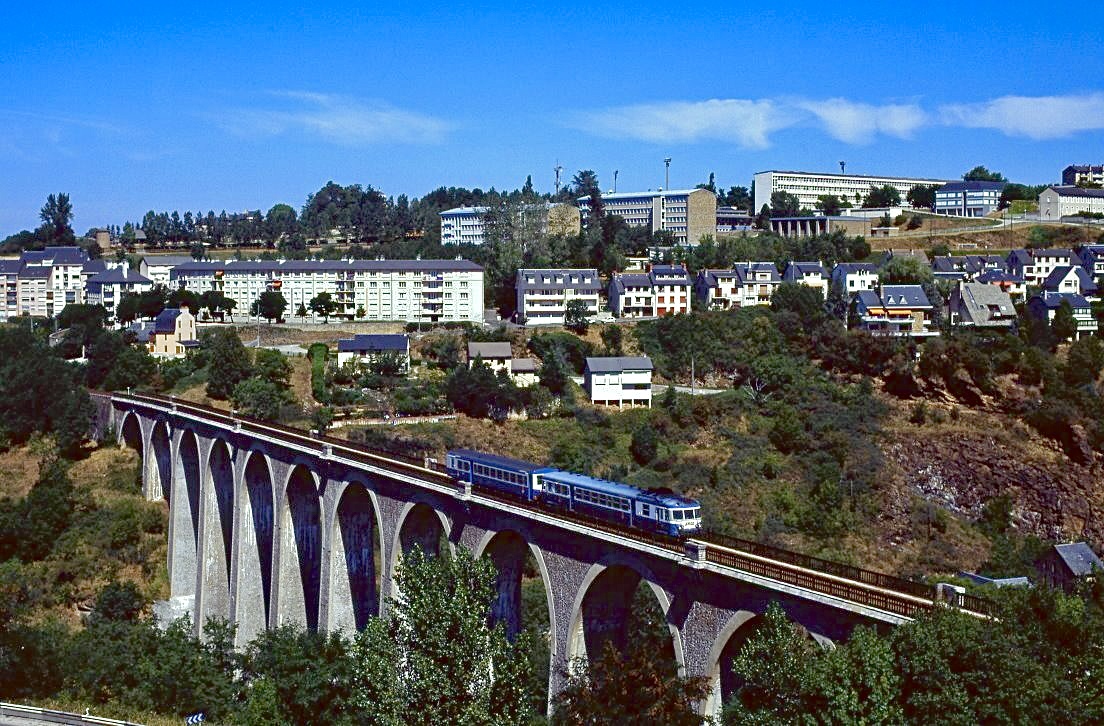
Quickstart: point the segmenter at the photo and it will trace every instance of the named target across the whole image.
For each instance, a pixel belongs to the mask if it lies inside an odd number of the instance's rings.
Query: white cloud
[[[1083,131],[1104,129],[1104,93],[1091,93],[1082,95],[1052,96],[1006,96],[979,103],[946,105],[940,108],[940,118],[946,125],[970,128],[994,129],[1011,136],[1023,136],[1037,140],[1061,138]]]
[[[792,125],[793,121],[788,112],[772,100],[714,99],[698,102],[672,102],[623,106],[578,115],[572,126],[605,136],[655,142],[713,140],[732,142],[748,148],[764,148],[769,146],[769,137],[774,132]]]
[[[428,115],[401,109],[381,101],[363,101],[340,95],[290,91],[282,91],[268,94],[279,101],[271,109],[234,109],[211,117],[228,130],[243,136],[273,136],[296,131],[315,135],[329,142],[353,146],[385,142],[420,144],[441,142],[451,127],[444,121]]]
[[[928,115],[916,104],[903,104],[875,105],[852,101],[842,98],[834,98],[821,101],[796,101],[795,106],[813,114],[832,137],[849,144],[861,144],[870,142],[878,133],[903,138],[910,138],[916,130],[926,123]]]

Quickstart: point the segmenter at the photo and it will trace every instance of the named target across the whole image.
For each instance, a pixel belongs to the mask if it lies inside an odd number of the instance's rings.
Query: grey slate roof
[[[689,274],[686,269],[680,265],[653,265],[650,275],[653,284],[679,284],[690,285],[690,280]]]
[[[144,283],[152,285],[151,280],[132,269],[128,269],[125,271],[121,268],[113,268],[98,274],[92,277],[88,280],[88,284],[109,284],[132,283]]]
[[[1034,296],[1031,301],[1037,300],[1041,301],[1048,309],[1057,309],[1063,301],[1068,301],[1073,309],[1092,307],[1090,303],[1081,295],[1073,293],[1064,293],[1048,291],[1044,291]]]
[[[913,308],[920,307],[932,307],[922,287],[918,285],[884,285],[881,289],[881,298],[886,308],[903,307]]]
[[[185,255],[150,255],[142,258],[145,263],[149,266],[176,266],[190,263],[195,261],[191,256]]]
[[[338,340],[338,352],[371,352],[384,351],[407,352],[409,344],[408,336],[401,334],[358,334],[351,338]]]
[[[1095,189],[1064,185],[1058,185],[1049,187],[1061,196],[1070,197],[1093,198],[1104,198],[1104,189]]]
[[[514,373],[535,373],[537,370],[537,361],[533,358],[516,358],[511,360],[511,371]]]
[[[962,283],[960,287],[960,298],[967,311],[968,318],[976,324],[983,326],[991,322],[1001,326],[1007,325],[1016,315],[1015,308],[1009,295],[996,286],[978,282],[980,283]]]
[[[1064,563],[1071,573],[1078,577],[1091,574],[1094,568],[1104,570],[1104,562],[1083,542],[1071,543],[1054,545],[1055,552]]]
[[[727,280],[736,278],[738,275],[734,269],[706,269],[698,271],[698,279],[704,281],[709,288],[717,285],[720,280]]]
[[[516,286],[518,290],[545,289],[571,290],[597,292],[601,289],[598,273],[596,269],[565,268],[563,269],[519,269],[516,278]],[[530,283],[526,280],[527,276],[534,276],[538,279],[534,283]],[[545,275],[552,278],[550,282],[545,283],[542,279]],[[562,281],[556,282],[556,276],[563,277]],[[578,278],[578,282],[570,281],[573,276]],[[590,282],[583,282],[586,278]]]
[[[86,252],[77,246],[57,246],[55,247],[47,247],[43,250],[29,251],[23,253],[22,259],[27,262],[43,263],[50,260],[54,264],[74,265],[86,262],[90,259]]]
[[[325,271],[373,271],[380,272],[403,271],[441,272],[450,271],[483,271],[482,267],[470,261],[453,259],[443,260],[321,260],[249,261],[228,260],[224,261],[192,261],[175,267],[173,271],[174,276],[178,273],[192,273],[213,272],[217,270],[250,272],[293,271],[318,272]]]
[[[1005,182],[965,180],[948,183],[939,188],[936,192],[988,191],[995,190],[1003,190],[1007,183]]]
[[[26,265],[19,271],[18,276],[25,279],[46,278],[50,277],[52,270],[51,266]]]
[[[650,358],[646,356],[622,356],[618,357],[586,357],[586,369],[591,372],[620,372],[628,370],[653,370],[653,366]]]
[[[868,309],[882,307],[882,303],[880,298],[876,292],[872,290],[862,290],[855,293],[858,302],[861,307]]]
[[[1022,278],[1004,270],[996,269],[990,269],[982,273],[977,277],[977,281],[986,283],[1003,282],[1010,282],[1020,284],[1025,282]]]
[[[833,269],[833,274],[839,272],[843,274],[850,274],[860,272],[865,272],[876,273],[877,267],[872,263],[838,263]]]
[[[104,272],[108,269],[106,264],[101,258],[84,263],[82,270],[82,274],[93,275]]]
[[[165,308],[157,316],[154,322],[155,326],[154,333],[174,333],[176,328],[176,320],[180,315],[182,311],[176,308]]]
[[[652,278],[647,274],[637,273],[615,275],[610,284],[620,293],[623,293],[627,287],[641,287],[648,288],[652,287]]]
[[[1044,281],[1042,287],[1046,290],[1056,291],[1062,281],[1069,275],[1071,271],[1077,276],[1082,293],[1088,292],[1093,293],[1097,291],[1097,284],[1090,274],[1081,266],[1071,266],[1065,265],[1056,267]]]
[[[0,262],[0,274],[17,274],[20,270],[22,266],[22,262],[17,259],[2,259]]]
[[[793,281],[800,280],[803,276],[819,274],[823,277],[829,276],[820,262],[811,262],[791,261],[787,265],[782,278],[787,281]]]
[[[508,342],[470,342],[468,345],[468,359],[473,361],[476,357],[480,357],[485,360],[492,359],[512,359],[512,345]]]
[[[734,264],[734,269],[742,282],[755,281],[753,274],[765,272],[769,274],[769,282],[780,282],[781,279],[776,266],[771,262],[739,262]]]

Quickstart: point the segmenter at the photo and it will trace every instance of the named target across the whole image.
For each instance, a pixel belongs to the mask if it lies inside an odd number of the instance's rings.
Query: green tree
[[[777,191],[772,193],[770,200],[770,217],[791,217],[799,215],[801,210],[799,198],[789,192],[781,191]]]
[[[42,223],[38,230],[38,236],[46,246],[73,245],[77,241],[71,225],[73,214],[73,208],[68,194],[64,193],[48,195],[46,202],[40,211],[39,216]]]
[[[900,193],[896,187],[887,184],[880,187],[872,186],[862,203],[862,208],[874,208],[899,206],[901,202]]]
[[[1059,342],[1064,342],[1069,340],[1077,334],[1078,329],[1076,320],[1074,316],[1072,306],[1067,300],[1063,300],[1055,312],[1054,318],[1051,322],[1051,328],[1054,335]]]
[[[1005,182],[1009,181],[1003,175],[995,171],[989,171],[985,166],[979,165],[965,173],[962,178],[967,181],[982,181]]]
[[[202,243],[193,243],[190,247],[190,255],[193,260],[199,261],[204,259],[206,255],[206,249]]]
[[[939,185],[931,185],[917,184],[910,189],[906,196],[907,202],[914,208],[933,209],[935,204],[935,192],[939,187]]]
[[[630,447],[630,452],[636,462],[642,466],[646,466],[656,458],[658,451],[658,436],[653,426],[646,422],[633,431]]]
[[[212,398],[224,400],[230,397],[239,383],[252,375],[253,371],[248,350],[243,345],[236,331],[231,328],[208,329],[201,333],[201,350],[207,362],[208,377],[207,394]]]
[[[305,318],[308,313],[306,306],[301,302],[298,306],[296,312],[296,316],[301,318]]]
[[[772,293],[770,306],[772,311],[779,312],[790,312],[796,315],[805,325],[810,325],[825,319],[825,300],[821,290],[800,283],[784,282]]]
[[[587,303],[582,300],[574,299],[567,302],[565,308],[565,320],[564,324],[566,328],[579,335],[584,335],[589,327],[589,311]]]
[[[231,395],[231,399],[236,409],[245,415],[266,420],[275,420],[279,418],[280,409],[290,402],[290,397],[286,389],[273,381],[259,376],[253,376],[242,381],[235,386]]]
[[[287,307],[288,303],[281,292],[273,290],[269,290],[261,293],[251,306],[250,311],[250,315],[261,317],[265,318],[271,324],[273,320],[282,318],[283,314]]]
[[[815,204],[816,208],[828,216],[838,216],[844,209],[851,208],[851,203],[844,199],[840,199],[837,195],[819,195]]]
[[[291,364],[283,354],[276,350],[261,348],[256,351],[254,358],[254,374],[283,388],[287,388],[292,370]]]
[[[606,350],[606,354],[610,356],[623,356],[623,330],[619,325],[613,324],[603,326],[600,332],[600,337]]]
[[[916,258],[903,256],[896,256],[891,258],[884,264],[879,272],[879,278],[882,284],[921,284],[930,283],[934,280],[931,268]]]
[[[202,293],[199,297],[197,305],[201,308],[207,310],[212,317],[222,317],[223,314],[228,313],[232,316],[233,311],[236,307],[236,301],[228,297],[220,291],[210,290]]]
[[[328,318],[338,310],[339,305],[328,292],[321,292],[309,301],[309,309],[316,315],[320,315],[324,317],[324,322],[328,323]]]

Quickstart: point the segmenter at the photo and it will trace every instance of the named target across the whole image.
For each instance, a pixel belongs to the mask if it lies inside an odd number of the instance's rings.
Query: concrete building
[[[870,234],[872,222],[867,218],[855,216],[804,216],[802,217],[773,217],[770,221],[770,231],[785,237],[808,237],[839,232],[852,236],[866,236]]]
[[[148,351],[153,357],[168,358],[183,358],[188,350],[197,348],[199,344],[197,337],[195,318],[185,305],[180,308],[165,308],[156,318],[148,339]]]
[[[310,299],[323,292],[328,292],[340,307],[333,317],[349,320],[377,320],[433,323],[452,321],[483,322],[483,269],[469,260],[441,260],[229,261],[192,262],[176,266],[170,274],[172,284],[199,294],[209,290],[218,291],[236,301],[239,314],[246,312],[263,291],[279,291],[288,302],[287,315],[294,315],[301,305],[309,310]]]
[[[718,235],[750,231],[753,223],[753,217],[747,210],[729,206],[718,206],[716,213],[716,231]]]
[[[771,194],[782,191],[796,196],[802,208],[813,210],[820,195],[833,195],[858,207],[873,187],[891,186],[897,189],[903,202],[914,185],[945,185],[953,180],[857,175],[812,172],[769,170],[754,174],[754,210],[759,211],[765,205],[770,205]]]
[[[1040,219],[1057,221],[1063,218],[1079,216],[1086,212],[1092,214],[1104,214],[1104,189],[1088,189],[1075,186],[1051,186],[1040,193],[1038,199]]]
[[[401,334],[358,334],[350,338],[338,340],[337,362],[340,367],[353,363],[369,366],[375,361],[385,355],[392,355],[397,357],[400,363],[400,370],[404,373],[410,370],[410,353],[408,336]]]
[[[650,358],[646,357],[587,357],[584,371],[584,386],[592,403],[603,405],[615,405],[619,408],[641,406],[651,407],[652,394],[651,381],[653,367]]]
[[[149,255],[142,258],[139,265],[138,273],[150,279],[156,285],[170,287],[171,281],[171,271],[177,266],[190,263],[194,261],[192,257],[184,255]]]
[[[89,305],[102,305],[108,313],[109,320],[115,320],[117,307],[124,295],[140,293],[152,289],[153,285],[151,280],[141,275],[125,264],[120,267],[107,270],[92,277],[86,282],[86,300]]]
[[[821,263],[813,262],[791,261],[787,265],[782,277],[782,282],[791,282],[805,285],[819,290],[824,298],[827,299],[831,282],[829,274]]]
[[[862,290],[853,296],[855,326],[876,335],[917,338],[939,336],[939,331],[932,328],[932,315],[934,308],[920,285],[882,285],[879,290]]]
[[[934,212],[938,214],[966,217],[983,217],[998,209],[1001,194],[1007,185],[1005,182],[979,181],[959,181],[948,183],[936,190]]]
[[[653,232],[671,232],[677,245],[695,245],[703,235],[717,235],[717,213],[716,194],[706,189],[685,190],[662,190],[643,192],[603,194],[602,198],[605,214],[621,216],[629,226],[649,228]],[[577,201],[581,212],[583,225],[588,224],[590,209],[590,197],[579,197]]]
[[[967,327],[1012,329],[1016,324],[1018,316],[1010,295],[996,286],[978,282],[969,282],[959,281],[951,293],[949,303],[950,321],[952,325]]]
[[[441,244],[458,244],[481,245],[485,243],[485,216],[491,208],[484,206],[454,208],[440,212],[441,236]],[[518,214],[537,217],[521,223],[531,225],[531,229],[540,234],[556,234],[568,236],[578,234],[581,228],[580,210],[571,204],[538,203],[523,205],[519,208]]]
[[[574,300],[584,301],[589,316],[597,316],[600,309],[601,284],[596,269],[519,269],[516,277],[517,313],[519,321],[524,320],[526,325],[563,325],[567,304]]]
[[[1081,184],[1093,184],[1104,185],[1104,165],[1070,165],[1065,168],[1062,173],[1062,185],[1075,186]]]
[[[1044,291],[1031,297],[1027,304],[1029,313],[1036,319],[1052,323],[1059,307],[1065,302],[1070,305],[1077,325],[1077,331],[1074,336],[1075,340],[1087,335],[1091,335],[1097,332],[1098,325],[1091,308],[1091,303],[1082,296],[1078,294],[1066,292],[1052,292]]]
[[[692,284],[686,267],[677,265],[652,265],[643,274],[625,273],[614,273],[609,284],[608,293],[610,311],[617,317],[651,317],[690,312]]]

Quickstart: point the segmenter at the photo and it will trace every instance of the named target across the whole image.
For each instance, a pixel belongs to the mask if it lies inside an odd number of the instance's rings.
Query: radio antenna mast
[[[558,162],[554,168],[555,176],[555,185],[556,193],[558,194],[560,190],[561,185],[560,178],[563,168]]]

